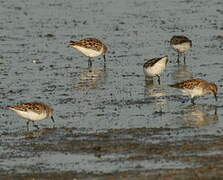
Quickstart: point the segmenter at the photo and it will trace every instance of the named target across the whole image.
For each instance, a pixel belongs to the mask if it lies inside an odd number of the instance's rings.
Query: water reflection
[[[207,126],[211,124],[216,122],[218,119],[217,111],[217,107],[213,105],[200,105],[196,104],[198,105],[190,105],[186,108],[186,112],[183,115],[183,120],[185,121],[185,125],[188,126]]]
[[[150,98],[154,99],[154,103],[156,107],[156,113],[157,111],[159,112],[163,112],[163,109],[164,107],[167,103],[166,94],[164,90],[164,87],[162,85],[156,84],[154,83],[152,79],[145,79],[145,90],[144,92],[145,96],[149,97]]]
[[[173,71],[172,75],[174,80],[177,81],[182,81],[193,77],[192,73],[189,66],[185,64],[178,64],[180,65],[175,65],[177,66],[175,71]]]
[[[94,67],[96,68],[91,67],[83,70],[80,75],[80,81],[79,83],[74,85],[73,87],[76,88],[89,87],[96,88],[99,84],[99,83],[103,82],[106,78],[107,77],[106,66],[103,67],[105,68],[100,68]]]

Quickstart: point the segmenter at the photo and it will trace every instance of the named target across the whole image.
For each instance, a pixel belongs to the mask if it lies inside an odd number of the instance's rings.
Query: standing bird
[[[148,77],[153,77],[157,76],[158,78],[158,82],[160,85],[160,75],[164,70],[168,61],[168,56],[163,56],[165,57],[154,58],[149,60],[145,63],[143,67],[145,76]]]
[[[185,52],[189,50],[192,46],[192,41],[188,38],[185,36],[179,35],[181,36],[173,36],[170,41],[170,46],[171,44],[172,48],[178,52],[178,56],[177,61],[179,63],[180,54],[184,53],[184,62],[185,64],[186,55],[185,57]]]
[[[49,117],[52,119],[53,123],[55,122],[52,114],[54,110],[49,106],[43,103],[39,102],[32,102],[28,103],[25,103],[20,105],[12,106],[8,106],[6,107],[14,111],[20,116],[26,119],[28,119],[27,124],[27,130],[29,130],[29,123],[31,120],[34,124],[34,121],[38,121],[43,120]],[[35,124],[34,126],[38,128],[37,124],[36,126]]]
[[[106,61],[105,53],[107,52],[107,48],[106,45],[101,42],[101,41],[94,38],[86,38],[79,41],[73,42],[75,41],[70,41],[69,46],[70,46],[76,49],[83,54],[88,57],[89,57],[88,63],[88,67],[92,67],[92,63],[91,58],[92,58],[103,55],[104,59],[104,64]]]
[[[171,85],[169,86],[176,88],[181,89],[184,95],[190,96],[191,98],[191,103],[194,104],[195,104],[194,101],[196,97],[205,95],[209,93],[213,93],[214,96],[216,101],[217,101],[217,93],[218,89],[217,85],[213,83],[209,83],[209,82],[203,79],[189,79],[182,82]]]

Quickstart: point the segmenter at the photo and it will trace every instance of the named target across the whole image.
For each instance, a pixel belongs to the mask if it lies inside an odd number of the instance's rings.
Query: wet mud
[[[175,178],[180,179],[212,179],[222,177],[222,163],[223,159],[221,154],[223,147],[222,136],[201,135],[189,137],[180,135],[185,132],[187,128],[179,128],[175,129],[163,128],[151,128],[111,129],[105,132],[87,133],[81,133],[79,128],[72,128],[62,127],[60,128],[46,128],[39,130],[29,131],[22,133],[21,132],[7,133],[1,136],[2,141],[1,146],[7,150],[1,157],[1,163],[8,164],[1,171],[1,177],[7,179],[42,179],[46,178],[53,179],[67,179],[71,178],[82,179],[90,179],[94,178],[99,179],[139,179],[156,178],[171,179]],[[174,136],[179,136],[178,141]],[[44,158],[44,162],[38,160]]]
[[[66,0],[62,2],[58,0],[53,1],[33,0],[0,0],[0,79],[0,120],[0,179],[36,180],[49,179],[84,179],[140,179],[186,179],[219,180],[223,175],[222,171],[223,153],[223,106],[222,95],[223,65],[222,61],[223,47],[222,0],[209,1],[205,0],[199,1],[181,0],[156,1],[112,0],[76,1]],[[40,130],[30,124],[30,130],[26,131],[26,121],[5,107],[32,101],[40,101],[51,105],[55,111],[54,115],[55,125],[50,119],[36,122]],[[169,85],[190,78],[204,78],[211,82],[215,82],[219,87],[218,102],[210,95],[197,99],[195,105],[191,105],[189,99],[181,94],[177,89],[171,89]],[[87,68],[88,59],[72,48],[67,47],[70,40],[79,40],[86,37],[94,37],[100,39],[108,46],[107,61],[103,63],[103,57],[94,58],[92,68]],[[147,59],[164,56],[168,54],[169,60],[166,69],[161,76],[161,84],[158,84],[157,79],[145,80],[143,66]],[[169,46],[169,41],[172,35],[187,35],[193,42],[193,47],[186,55],[186,65],[180,58],[180,64],[176,64],[178,54]]]

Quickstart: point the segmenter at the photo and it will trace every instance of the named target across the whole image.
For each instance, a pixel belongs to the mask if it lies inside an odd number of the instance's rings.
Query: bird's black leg
[[[186,64],[186,55],[184,53],[184,64]]]
[[[52,122],[55,123],[55,121],[53,117],[54,116],[51,116]]]
[[[160,76],[159,75],[155,75],[158,77],[158,83],[160,86]]]
[[[92,62],[90,57],[89,56],[88,63],[88,68],[91,68],[92,66]]]
[[[215,105],[215,110],[214,115],[217,115],[217,107]]]
[[[191,98],[191,102],[194,106],[195,104],[195,98],[193,98],[195,97]]]
[[[106,58],[105,54],[103,55],[104,61],[104,71],[106,68]]]
[[[179,62],[180,56],[180,52],[178,52],[177,61],[178,65],[180,61]]]
[[[105,62],[106,62],[106,58],[105,54],[103,55],[104,61]]]
[[[104,73],[106,70],[106,63],[104,63]]]
[[[27,126],[27,131],[29,131],[29,121],[30,123],[29,119],[26,124]]]

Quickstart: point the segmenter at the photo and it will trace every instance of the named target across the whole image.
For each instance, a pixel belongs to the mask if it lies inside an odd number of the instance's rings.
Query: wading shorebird
[[[39,102],[28,102],[30,103],[26,103],[14,106],[8,106],[6,107],[14,111],[20,116],[28,120],[27,123],[27,130],[29,130],[29,123],[31,120],[34,124],[34,121],[38,121],[43,120],[49,117],[52,119],[53,123],[55,122],[53,116],[53,112],[54,110],[49,106],[43,103]],[[37,128],[39,127],[37,125],[33,125]]]
[[[184,95],[190,96],[191,98],[191,103],[194,104],[195,104],[194,101],[196,97],[205,95],[209,93],[213,93],[214,96],[216,101],[217,101],[217,94],[218,88],[216,84],[212,83],[209,82],[203,79],[188,79],[188,80],[178,83],[169,86],[176,88],[181,89]]]
[[[106,58],[105,55],[107,51],[107,49],[106,45],[101,42],[101,41],[94,38],[86,38],[79,41],[70,41],[69,46],[70,46],[76,49],[83,54],[88,57],[89,57],[88,62],[88,67],[92,67],[92,63],[91,58],[92,58],[103,55],[104,59],[104,63],[106,62]]]
[[[184,54],[184,62],[185,64],[186,55],[185,57],[185,52],[189,50],[192,46],[192,41],[188,38],[185,36],[180,35],[178,36],[173,36],[170,41],[170,46],[171,44],[172,48],[178,52],[178,56],[177,61],[179,63],[180,54]]]
[[[160,75],[164,70],[168,61],[168,56],[163,56],[165,57],[154,58],[149,60],[145,63],[143,67],[145,76],[147,77],[145,78],[150,77],[152,78],[156,76],[158,77],[158,82],[160,85]]]

